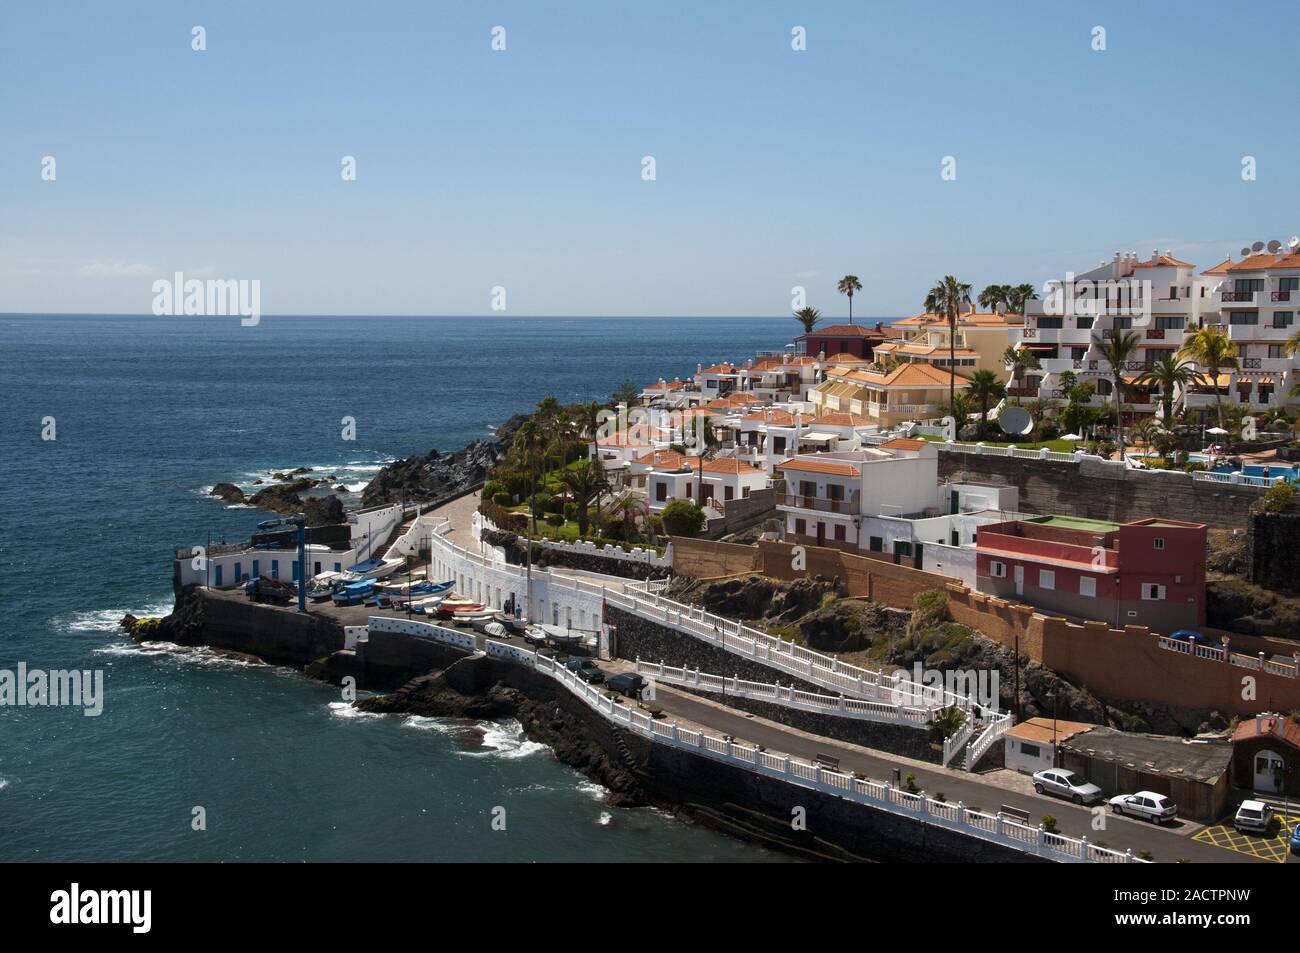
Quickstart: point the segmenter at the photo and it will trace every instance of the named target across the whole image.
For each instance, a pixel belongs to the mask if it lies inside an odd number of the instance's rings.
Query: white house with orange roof
[[[743,369],[730,363],[724,362],[706,367],[698,365],[694,378],[695,388],[699,393],[701,403],[705,403],[718,398],[727,396],[739,390]]]
[[[868,419],[883,429],[891,429],[905,422],[942,418],[949,400],[949,384],[954,381],[958,392],[970,386],[967,377],[923,363],[905,363],[887,371],[877,368],[858,370],[833,369],[828,371],[826,379],[809,393],[809,399],[819,415],[841,412]]]
[[[656,448],[657,429],[647,422],[639,422],[619,431],[597,437],[591,447],[592,458],[599,461],[608,475],[617,470],[626,473],[633,460]]]
[[[659,512],[675,499],[691,500],[702,506],[709,506],[712,500],[721,504],[730,500],[748,498],[753,491],[766,488],[771,482],[765,471],[737,458],[703,458],[691,455],[662,454],[657,462],[652,462],[645,474],[647,501],[651,512]]]
[[[859,554],[899,562],[976,585],[975,535],[979,526],[1007,519],[1017,509],[1017,487],[938,482],[938,451],[933,442],[898,438],[859,450],[798,455],[777,465],[777,475],[785,480],[785,491],[777,496],[777,508],[784,516],[786,541],[841,549]]]
[[[678,406],[683,407],[691,405],[693,396],[698,402],[698,394],[694,390],[691,384],[678,378],[671,381],[660,378],[657,382],[644,388],[641,393],[642,403],[647,406]]]

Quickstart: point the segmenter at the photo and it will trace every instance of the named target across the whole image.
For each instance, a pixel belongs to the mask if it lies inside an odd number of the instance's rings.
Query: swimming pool
[[[1289,482],[1300,482],[1300,464],[1283,461],[1278,463],[1267,465],[1268,472],[1267,476],[1275,478],[1286,476]],[[1219,473],[1236,472],[1239,468],[1241,473],[1247,476],[1264,477],[1266,466],[1261,464],[1246,464],[1238,468],[1226,461],[1221,460],[1213,467],[1212,472]],[[1189,461],[1208,462],[1208,454],[1188,454]]]

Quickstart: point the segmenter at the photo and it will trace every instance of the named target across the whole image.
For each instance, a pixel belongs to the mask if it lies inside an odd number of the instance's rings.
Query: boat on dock
[[[400,559],[387,560],[375,558],[361,562],[349,567],[343,575],[347,581],[356,582],[368,579],[375,581],[388,576],[404,566],[404,561]]]
[[[343,606],[358,604],[373,593],[376,579],[370,578],[345,585],[340,589],[332,594],[332,599],[336,605]]]

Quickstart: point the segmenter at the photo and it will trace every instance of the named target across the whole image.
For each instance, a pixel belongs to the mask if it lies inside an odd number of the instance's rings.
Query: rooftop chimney
[[[1158,248],[1152,250],[1151,261],[1153,264],[1157,262],[1159,257],[1159,252]]]

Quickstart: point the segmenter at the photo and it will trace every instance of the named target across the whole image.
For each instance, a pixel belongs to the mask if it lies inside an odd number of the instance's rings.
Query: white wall
[[[1029,774],[1054,767],[1053,746],[1050,742],[1028,742],[1009,734],[1004,737],[1005,751],[1005,765],[1009,769]],[[1038,757],[1025,753],[1022,746],[1026,744],[1039,750]]]

